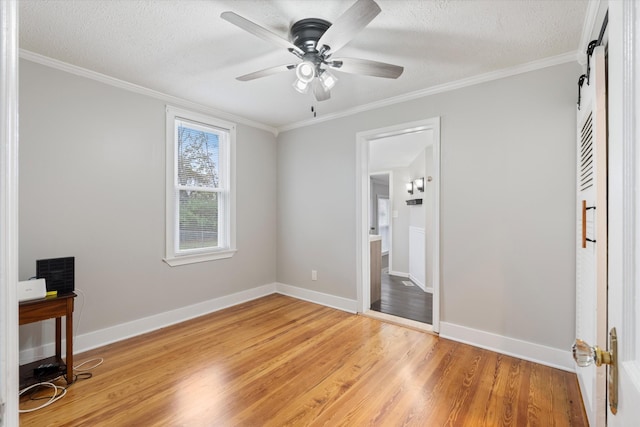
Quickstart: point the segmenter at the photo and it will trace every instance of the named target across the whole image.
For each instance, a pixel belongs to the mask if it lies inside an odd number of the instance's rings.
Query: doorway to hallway
[[[387,272],[383,271],[381,277],[381,298],[377,301],[372,302],[371,306],[371,310],[431,325],[433,321],[433,293],[425,292],[407,279],[391,275]]]
[[[437,332],[439,328],[439,209],[440,156],[439,118],[435,118],[357,134],[358,220],[358,291],[359,311],[373,315],[377,312],[424,324],[425,329]],[[387,216],[383,220],[383,227],[378,222],[378,201],[388,197]],[[371,251],[373,241],[380,238],[381,229],[385,228],[386,251]],[[388,176],[387,188],[381,190],[380,176]],[[377,292],[372,288],[375,282],[380,284]]]

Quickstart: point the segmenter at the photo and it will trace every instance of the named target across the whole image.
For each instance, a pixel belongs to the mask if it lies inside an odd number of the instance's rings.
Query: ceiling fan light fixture
[[[338,79],[324,67],[329,67],[348,73],[395,79],[402,75],[404,67],[364,59],[352,58],[332,59],[334,54],[347,44],[382,11],[375,0],[350,0],[356,2],[332,23],[321,18],[306,18],[294,22],[289,29],[289,37],[285,39],[274,32],[230,11],[223,12],[220,18],[264,40],[284,48],[301,61],[296,64],[290,64],[267,68],[238,77],[237,80],[248,81],[295,69],[296,79],[292,84],[296,91],[303,94],[309,93],[309,85],[317,101],[325,101],[331,98],[331,91]]]
[[[299,80],[303,82],[307,83],[311,82],[316,75],[316,67],[314,63],[309,61],[303,61],[296,66],[296,75]]]
[[[294,89],[300,93],[303,94],[307,93],[309,88],[309,82],[306,82],[300,79],[296,79],[296,80],[293,84]]]
[[[333,88],[338,80],[334,75],[327,70],[325,69],[326,70],[322,70],[321,75],[320,73],[319,79],[325,90],[329,90]]]

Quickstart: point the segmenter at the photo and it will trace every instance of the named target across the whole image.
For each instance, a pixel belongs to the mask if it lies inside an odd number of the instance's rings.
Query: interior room
[[[193,1],[3,0],[2,186],[0,368],[5,415],[1,425],[217,425],[494,425],[506,419],[510,424],[623,425],[638,414],[629,404],[637,390],[628,364],[620,367],[620,404],[614,417],[602,367],[579,368],[572,343],[590,339],[585,364],[611,359],[590,355],[607,347],[610,328],[617,325],[622,358],[633,359],[628,346],[635,334],[612,317],[635,308],[613,309],[599,311],[603,334],[590,336],[581,317],[577,247],[584,224],[585,246],[607,241],[586,218],[604,211],[579,207],[576,186],[579,163],[578,101],[590,102],[592,62],[606,46],[609,146],[609,287],[615,277],[624,291],[610,293],[609,303],[635,288],[621,258],[635,247],[624,238],[635,204],[626,179],[635,166],[621,154],[634,135],[638,55],[627,45],[639,35],[636,2],[503,0]],[[38,261],[73,257],[73,295],[60,306],[61,316],[36,308],[65,296],[47,286],[48,298],[19,300],[15,283],[31,288],[40,276]],[[409,304],[429,308],[426,319],[385,311],[372,286],[376,276],[408,282],[425,302],[409,295]],[[401,166],[375,148],[385,139],[417,136],[424,146]],[[49,367],[57,372],[50,404],[47,388],[25,391],[20,364],[35,378]],[[371,242],[380,242],[374,257]]]

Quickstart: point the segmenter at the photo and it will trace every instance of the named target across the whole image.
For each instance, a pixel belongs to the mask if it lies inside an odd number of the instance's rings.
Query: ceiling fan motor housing
[[[290,30],[291,38],[291,42],[302,50],[307,53],[317,53],[318,49],[317,42],[332,24],[328,21],[317,18],[308,18],[297,21],[292,25]]]

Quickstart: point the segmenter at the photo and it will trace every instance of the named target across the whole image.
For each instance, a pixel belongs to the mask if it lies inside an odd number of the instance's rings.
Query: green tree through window
[[[179,210],[180,250],[188,249],[214,247],[218,246],[218,192],[210,191],[219,188],[219,138],[217,134],[207,132],[182,124],[178,128],[178,184],[180,188],[179,203]]]
[[[219,260],[233,257],[236,252],[236,234],[235,157],[236,125],[204,114],[167,105],[165,126],[166,132],[166,155],[165,246],[165,254],[164,261],[172,267],[200,262]]]

